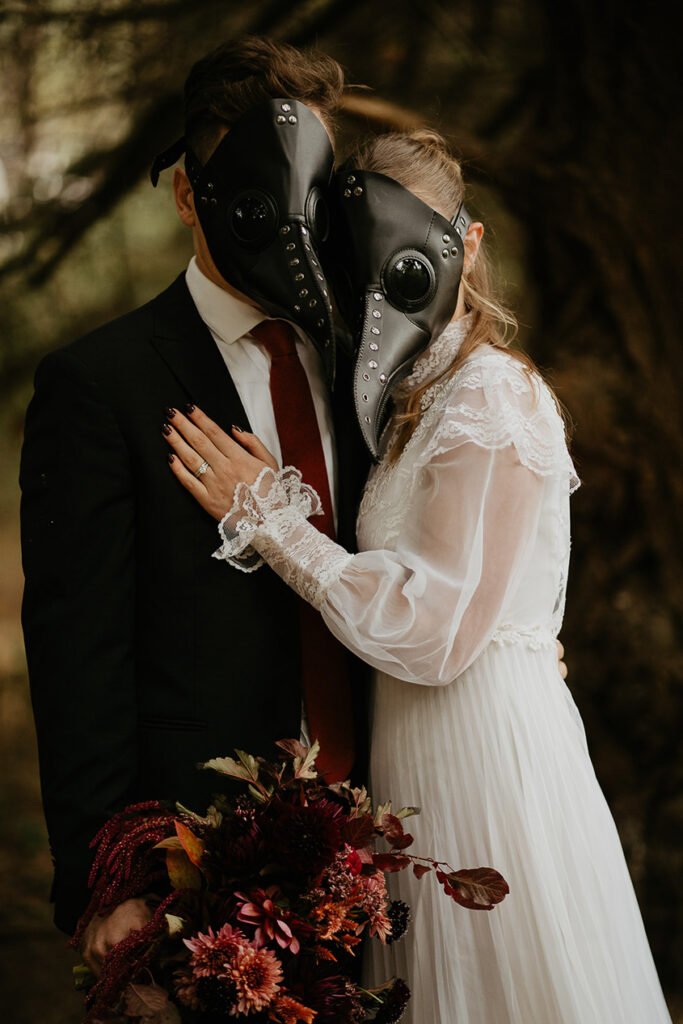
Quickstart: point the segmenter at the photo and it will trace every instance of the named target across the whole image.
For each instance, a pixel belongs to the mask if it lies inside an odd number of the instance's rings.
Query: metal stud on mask
[[[309,107],[292,99],[278,98],[256,106],[232,125],[204,166],[182,138],[155,160],[150,175],[155,186],[161,170],[174,164],[184,151],[187,174],[194,192],[196,210],[213,260],[222,278],[258,304],[267,314],[295,322],[310,336],[322,358],[328,383],[333,385],[335,364],[334,334],[329,289],[317,252],[330,233],[327,194],[334,167],[333,148],[324,126]]]
[[[463,241],[471,220],[462,203],[450,222],[397,182],[381,174],[346,168],[336,174],[332,189],[334,247],[328,249],[329,272],[340,309],[354,335],[355,359],[354,382],[354,402],[361,433],[374,460],[378,458],[380,436],[392,391],[410,371],[416,358],[445,327],[455,311],[464,258]]]

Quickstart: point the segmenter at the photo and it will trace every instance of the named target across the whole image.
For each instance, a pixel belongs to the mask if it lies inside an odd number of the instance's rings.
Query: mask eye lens
[[[389,272],[387,282],[393,294],[398,298],[411,305],[424,299],[429,292],[432,284],[432,279],[427,266],[422,260],[414,257],[403,257],[396,262]]]
[[[233,205],[229,215],[229,222],[233,233],[239,241],[249,246],[258,248],[271,239],[275,232],[277,224],[277,215],[272,201],[263,193],[252,191],[240,195]]]
[[[432,300],[436,291],[436,275],[430,260],[421,251],[414,249],[406,249],[394,255],[386,264],[382,276],[387,297],[396,308],[405,312],[414,312],[425,308]]]
[[[306,206],[306,218],[310,228],[315,238],[318,243],[324,243],[327,239],[329,233],[330,221],[328,206],[320,190],[315,186],[311,191]]]

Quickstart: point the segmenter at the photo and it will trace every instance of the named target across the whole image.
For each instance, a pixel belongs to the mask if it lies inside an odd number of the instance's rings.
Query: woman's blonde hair
[[[389,133],[371,138],[357,145],[349,159],[349,166],[386,175],[394,179],[448,219],[454,215],[466,195],[461,168],[444,139],[434,131],[423,129],[408,134]],[[473,314],[472,325],[455,358],[435,379],[440,382],[451,377],[478,346],[487,343],[500,349],[508,349],[517,334],[517,321],[513,313],[496,297],[490,258],[482,241],[473,268],[462,277],[465,304]],[[420,404],[423,394],[436,381],[432,379],[416,387],[411,393],[404,412],[396,416],[399,427],[391,458],[395,461],[411,437],[420,419]],[[510,355],[519,361],[529,373],[538,372],[531,358],[522,352],[510,349]]]

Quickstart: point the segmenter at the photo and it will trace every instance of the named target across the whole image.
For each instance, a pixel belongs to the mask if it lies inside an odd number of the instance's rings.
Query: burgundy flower
[[[258,889],[248,895],[240,892],[234,893],[240,902],[237,917],[239,921],[256,927],[254,939],[257,946],[261,947],[274,940],[283,949],[289,948],[292,954],[297,954],[300,949],[300,942],[293,932],[281,910],[273,901],[280,891],[275,885],[266,890]]]
[[[391,931],[386,940],[387,945],[399,940],[405,933],[410,923],[410,909],[403,901],[395,900],[389,904],[388,912],[388,916],[391,927]]]
[[[271,840],[277,860],[285,863],[291,874],[307,877],[319,874],[333,861],[341,845],[341,825],[342,811],[339,806],[324,798],[310,804],[301,806],[282,804],[280,814],[275,818]]]
[[[288,986],[293,995],[316,1013],[313,1024],[362,1024],[366,1015],[361,1003],[357,989],[342,975],[325,974],[324,971],[311,965],[310,961],[302,962],[302,968],[298,973],[296,981]]]
[[[411,995],[410,990],[405,982],[398,978],[386,997],[383,1005],[378,1012],[374,1019],[374,1024],[397,1024],[401,1019]]]
[[[203,869],[215,885],[222,886],[226,879],[257,873],[266,861],[266,851],[262,833],[257,823],[244,813],[226,816],[218,827],[206,827],[202,832],[201,837],[204,843]]]

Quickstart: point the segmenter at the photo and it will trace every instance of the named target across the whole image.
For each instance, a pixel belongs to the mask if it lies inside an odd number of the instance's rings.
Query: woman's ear
[[[481,242],[484,232],[484,226],[482,222],[474,221],[470,225],[464,239],[465,258],[463,271],[464,275],[468,275],[474,267]]]
[[[192,187],[185,171],[177,167],[174,172],[173,181],[173,187],[176,206],[181,222],[188,227],[195,227],[197,220],[194,205],[194,199]]]

